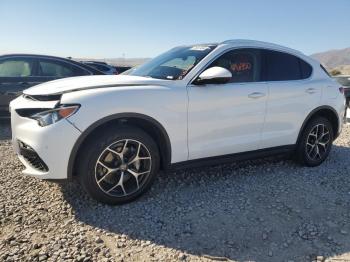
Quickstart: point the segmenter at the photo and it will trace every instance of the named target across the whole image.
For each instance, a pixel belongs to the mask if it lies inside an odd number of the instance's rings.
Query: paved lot
[[[267,261],[312,261],[318,257],[318,261],[350,261],[350,126],[346,127],[342,135],[336,142],[329,159],[322,166],[315,168],[303,168],[286,159],[267,159],[199,169],[179,171],[160,175],[151,191],[137,201],[123,206],[112,207],[99,204],[87,197],[76,183],[57,184],[22,176],[20,172],[22,167],[12,151],[10,143],[10,131],[8,122],[0,122],[0,261],[139,261],[171,261],[175,260],[192,261],[206,260]]]

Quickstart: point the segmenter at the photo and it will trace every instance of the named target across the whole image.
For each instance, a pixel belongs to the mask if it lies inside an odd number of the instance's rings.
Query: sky
[[[350,47],[350,0],[239,0],[124,0],[0,0],[0,54],[9,53],[31,53],[84,58],[153,57],[175,46],[186,44],[220,42],[229,39],[251,39],[271,42],[297,49],[307,54]]]

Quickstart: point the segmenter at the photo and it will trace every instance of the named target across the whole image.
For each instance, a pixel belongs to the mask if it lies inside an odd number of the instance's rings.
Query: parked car
[[[128,66],[115,66],[116,69],[118,73],[119,74],[123,73],[129,70],[130,69],[132,68]]]
[[[0,56],[0,115],[5,116],[9,115],[8,107],[11,100],[12,100],[21,94],[23,90],[35,85],[60,78],[76,76],[94,75],[103,74],[101,72],[77,62],[67,59],[57,57],[40,55],[18,54],[14,54],[10,55],[6,55]]]
[[[104,73],[105,74],[111,75],[115,75],[119,74],[119,73],[115,67],[107,64],[103,62],[83,62],[84,64],[94,68]]]
[[[346,103],[349,108],[350,106],[350,75],[340,75],[338,76],[334,76],[334,79],[341,84],[344,88],[344,92],[346,99]]]
[[[177,47],[132,70],[129,75],[109,76],[92,76],[64,79],[33,87],[24,91],[24,95],[11,102],[11,117],[14,146],[19,158],[25,166],[24,174],[44,179],[64,179],[77,177],[90,195],[99,201],[110,204],[121,204],[135,199],[150,187],[160,169],[216,164],[221,162],[265,156],[279,153],[292,154],[300,164],[311,167],[320,165],[328,156],[333,142],[341,132],[345,107],[344,96],[339,84],[327,75],[318,62],[300,52],[274,44],[245,40],[232,40],[221,43]]]

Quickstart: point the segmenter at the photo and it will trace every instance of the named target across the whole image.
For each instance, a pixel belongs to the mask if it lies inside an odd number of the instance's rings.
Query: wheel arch
[[[70,179],[75,176],[76,166],[76,161],[80,153],[80,151],[88,140],[90,138],[100,130],[105,127],[112,125],[127,125],[134,126],[140,128],[153,138],[159,148],[161,161],[161,168],[166,170],[170,166],[171,160],[171,145],[169,137],[165,129],[158,121],[153,118],[149,116],[137,113],[118,113],[103,118],[95,122],[88,127],[80,136],[75,143],[71,151],[68,163],[67,173],[67,177]]]
[[[338,114],[335,109],[330,106],[321,106],[316,108],[310,112],[304,121],[299,131],[298,137],[297,140],[297,144],[298,144],[301,138],[303,130],[304,130],[308,122],[315,117],[320,116],[327,118],[331,123],[333,128],[334,134],[334,139],[336,139],[339,134],[340,122],[340,120]]]

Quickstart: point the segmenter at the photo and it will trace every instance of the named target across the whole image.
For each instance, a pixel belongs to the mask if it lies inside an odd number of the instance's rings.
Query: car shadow
[[[151,190],[136,201],[122,206],[109,206],[98,203],[90,198],[82,191],[77,183],[62,184],[62,192],[75,211],[76,219],[91,226],[119,234],[124,234],[133,239],[146,240],[191,254],[217,259],[223,259],[263,261],[309,261],[317,255],[328,257],[350,252],[350,194],[349,161],[350,151],[348,147],[335,146],[328,160],[319,167],[311,168],[301,167],[289,160],[278,158],[272,158],[187,170],[182,170],[160,174]]]

